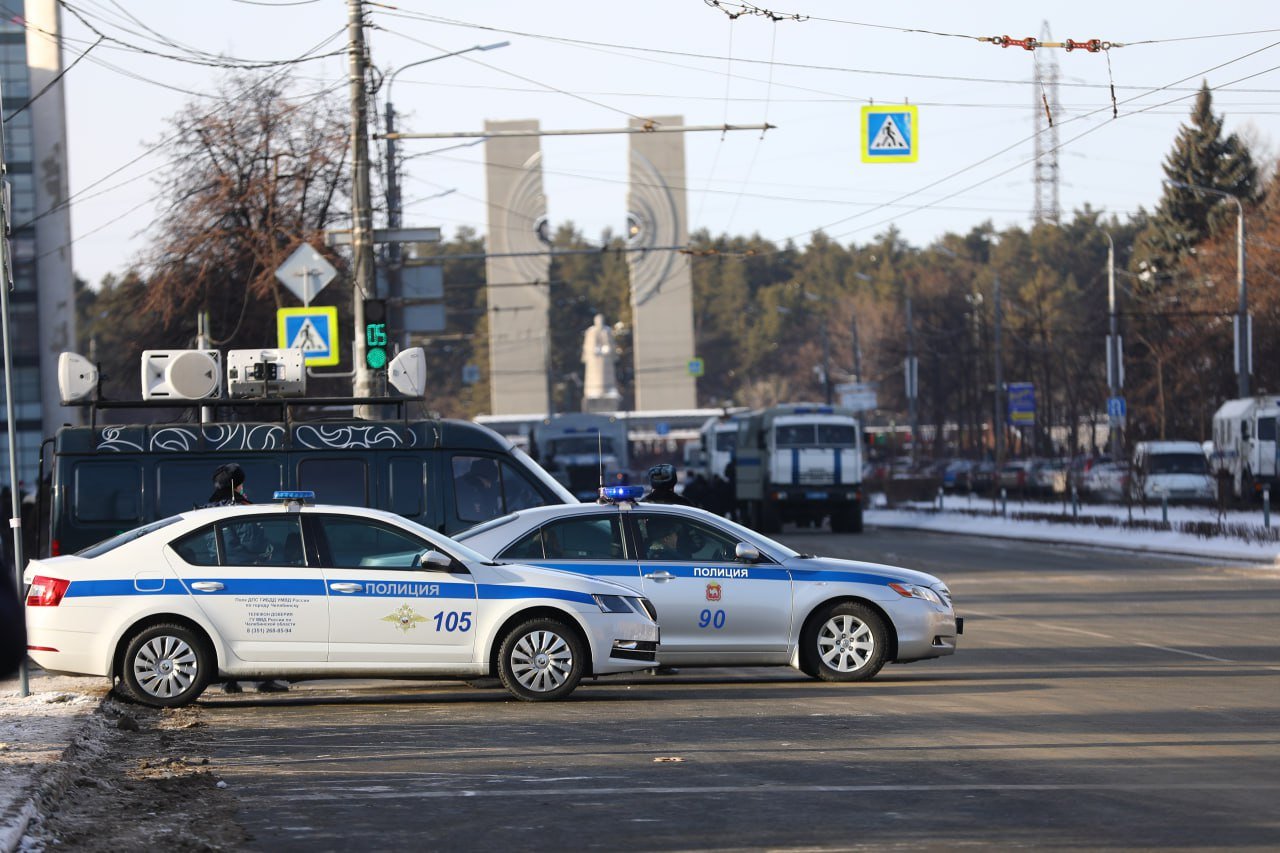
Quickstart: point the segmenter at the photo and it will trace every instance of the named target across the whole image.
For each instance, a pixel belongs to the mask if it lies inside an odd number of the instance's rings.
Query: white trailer
[[[1253,397],[1226,401],[1216,412],[1213,419],[1213,450],[1209,466],[1216,471],[1224,470],[1230,473],[1234,492],[1237,497],[1250,499],[1260,496],[1264,487],[1270,487],[1273,492],[1280,483],[1280,467],[1277,463],[1277,420],[1280,416],[1280,397]]]

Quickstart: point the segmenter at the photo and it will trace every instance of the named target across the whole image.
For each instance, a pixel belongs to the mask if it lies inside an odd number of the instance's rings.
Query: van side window
[[[406,458],[393,458],[389,460],[389,487],[390,511],[406,517],[415,517],[422,514],[427,481],[426,465],[419,459]]]
[[[136,522],[142,521],[142,470],[140,464],[123,462],[94,462],[81,462],[76,466],[74,480],[74,491],[71,503],[77,521]]]
[[[317,503],[359,506],[370,506],[368,490],[368,474],[366,462],[361,459],[326,459],[315,458],[302,460],[298,466],[298,488],[316,492]]]
[[[503,484],[504,508],[506,512],[514,512],[519,510],[542,505],[545,501],[525,476],[516,467],[504,462],[501,467]]]
[[[455,455],[452,460],[457,515],[460,520],[476,522],[488,520],[504,514],[498,463],[494,458]]]
[[[212,478],[215,470],[226,461],[234,461],[240,464],[246,475],[245,492],[251,503],[266,503],[271,501],[273,493],[281,487],[281,467],[279,463],[229,457],[225,459],[208,459],[200,461],[161,459],[156,464],[156,492],[157,514],[162,516],[181,513],[206,504],[213,489]]]

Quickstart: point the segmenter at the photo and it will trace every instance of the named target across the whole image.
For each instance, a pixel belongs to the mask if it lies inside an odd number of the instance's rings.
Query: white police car
[[[585,677],[652,667],[659,634],[652,605],[629,589],[602,580],[530,566],[493,564],[472,550],[396,514],[360,507],[302,506],[312,493],[276,493],[282,504],[198,509],[129,531],[73,555],[30,562],[25,572],[29,655],[45,670],[112,677],[136,700],[155,706],[178,706],[195,701],[209,682],[222,679],[461,676],[498,675],[511,693],[523,700],[562,699]]]
[[[494,559],[536,564],[615,580],[641,592],[656,605],[664,636],[658,659],[666,665],[704,666],[789,664],[814,677],[834,682],[871,679],[886,662],[908,662],[953,654],[964,623],[954,612],[948,587],[937,577],[903,568],[805,555],[721,517],[690,507],[632,502],[644,492],[641,487],[613,487],[602,490],[612,502],[531,508],[493,520],[460,534],[459,540]]]

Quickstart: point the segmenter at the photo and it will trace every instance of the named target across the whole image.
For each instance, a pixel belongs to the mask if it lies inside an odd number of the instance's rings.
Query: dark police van
[[[546,504],[573,503],[577,500],[529,457],[496,432],[471,422],[446,419],[369,421],[352,419],[290,422],[169,423],[63,427],[52,440],[48,525],[41,524],[40,556],[70,554],[122,531],[193,508],[209,500],[214,472],[222,463],[237,462],[246,473],[245,495],[254,503],[268,502],[276,489],[314,490],[319,503],[376,507],[402,515],[449,535],[517,509]]]

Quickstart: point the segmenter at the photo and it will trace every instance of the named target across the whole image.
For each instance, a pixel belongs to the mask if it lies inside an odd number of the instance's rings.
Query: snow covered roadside
[[[30,678],[30,696],[20,697],[18,680],[0,681],[0,853],[17,850],[30,823],[42,806],[54,801],[67,784],[61,757],[86,728],[85,722],[99,707],[108,690],[107,680],[49,676],[38,672]]]
[[[1041,521],[1019,520],[988,514],[992,507],[992,500],[947,497],[942,511],[927,507],[868,509],[865,513],[866,524],[877,527],[913,529],[978,536],[1062,543],[1223,559],[1256,561],[1280,566],[1280,543],[1257,543],[1224,536],[1205,538],[1185,533]],[[1170,522],[1216,520],[1217,514],[1206,508],[1178,507],[1169,509]],[[1061,505],[1037,503],[1016,504],[1011,501],[1007,507],[1010,515],[1020,512],[1044,513],[1061,511]],[[1080,513],[1127,518],[1127,509],[1116,506],[1086,506]],[[1260,513],[1229,513],[1224,520],[1228,523],[1262,525]],[[1159,522],[1161,514],[1159,506],[1141,512],[1135,508],[1133,518]]]

